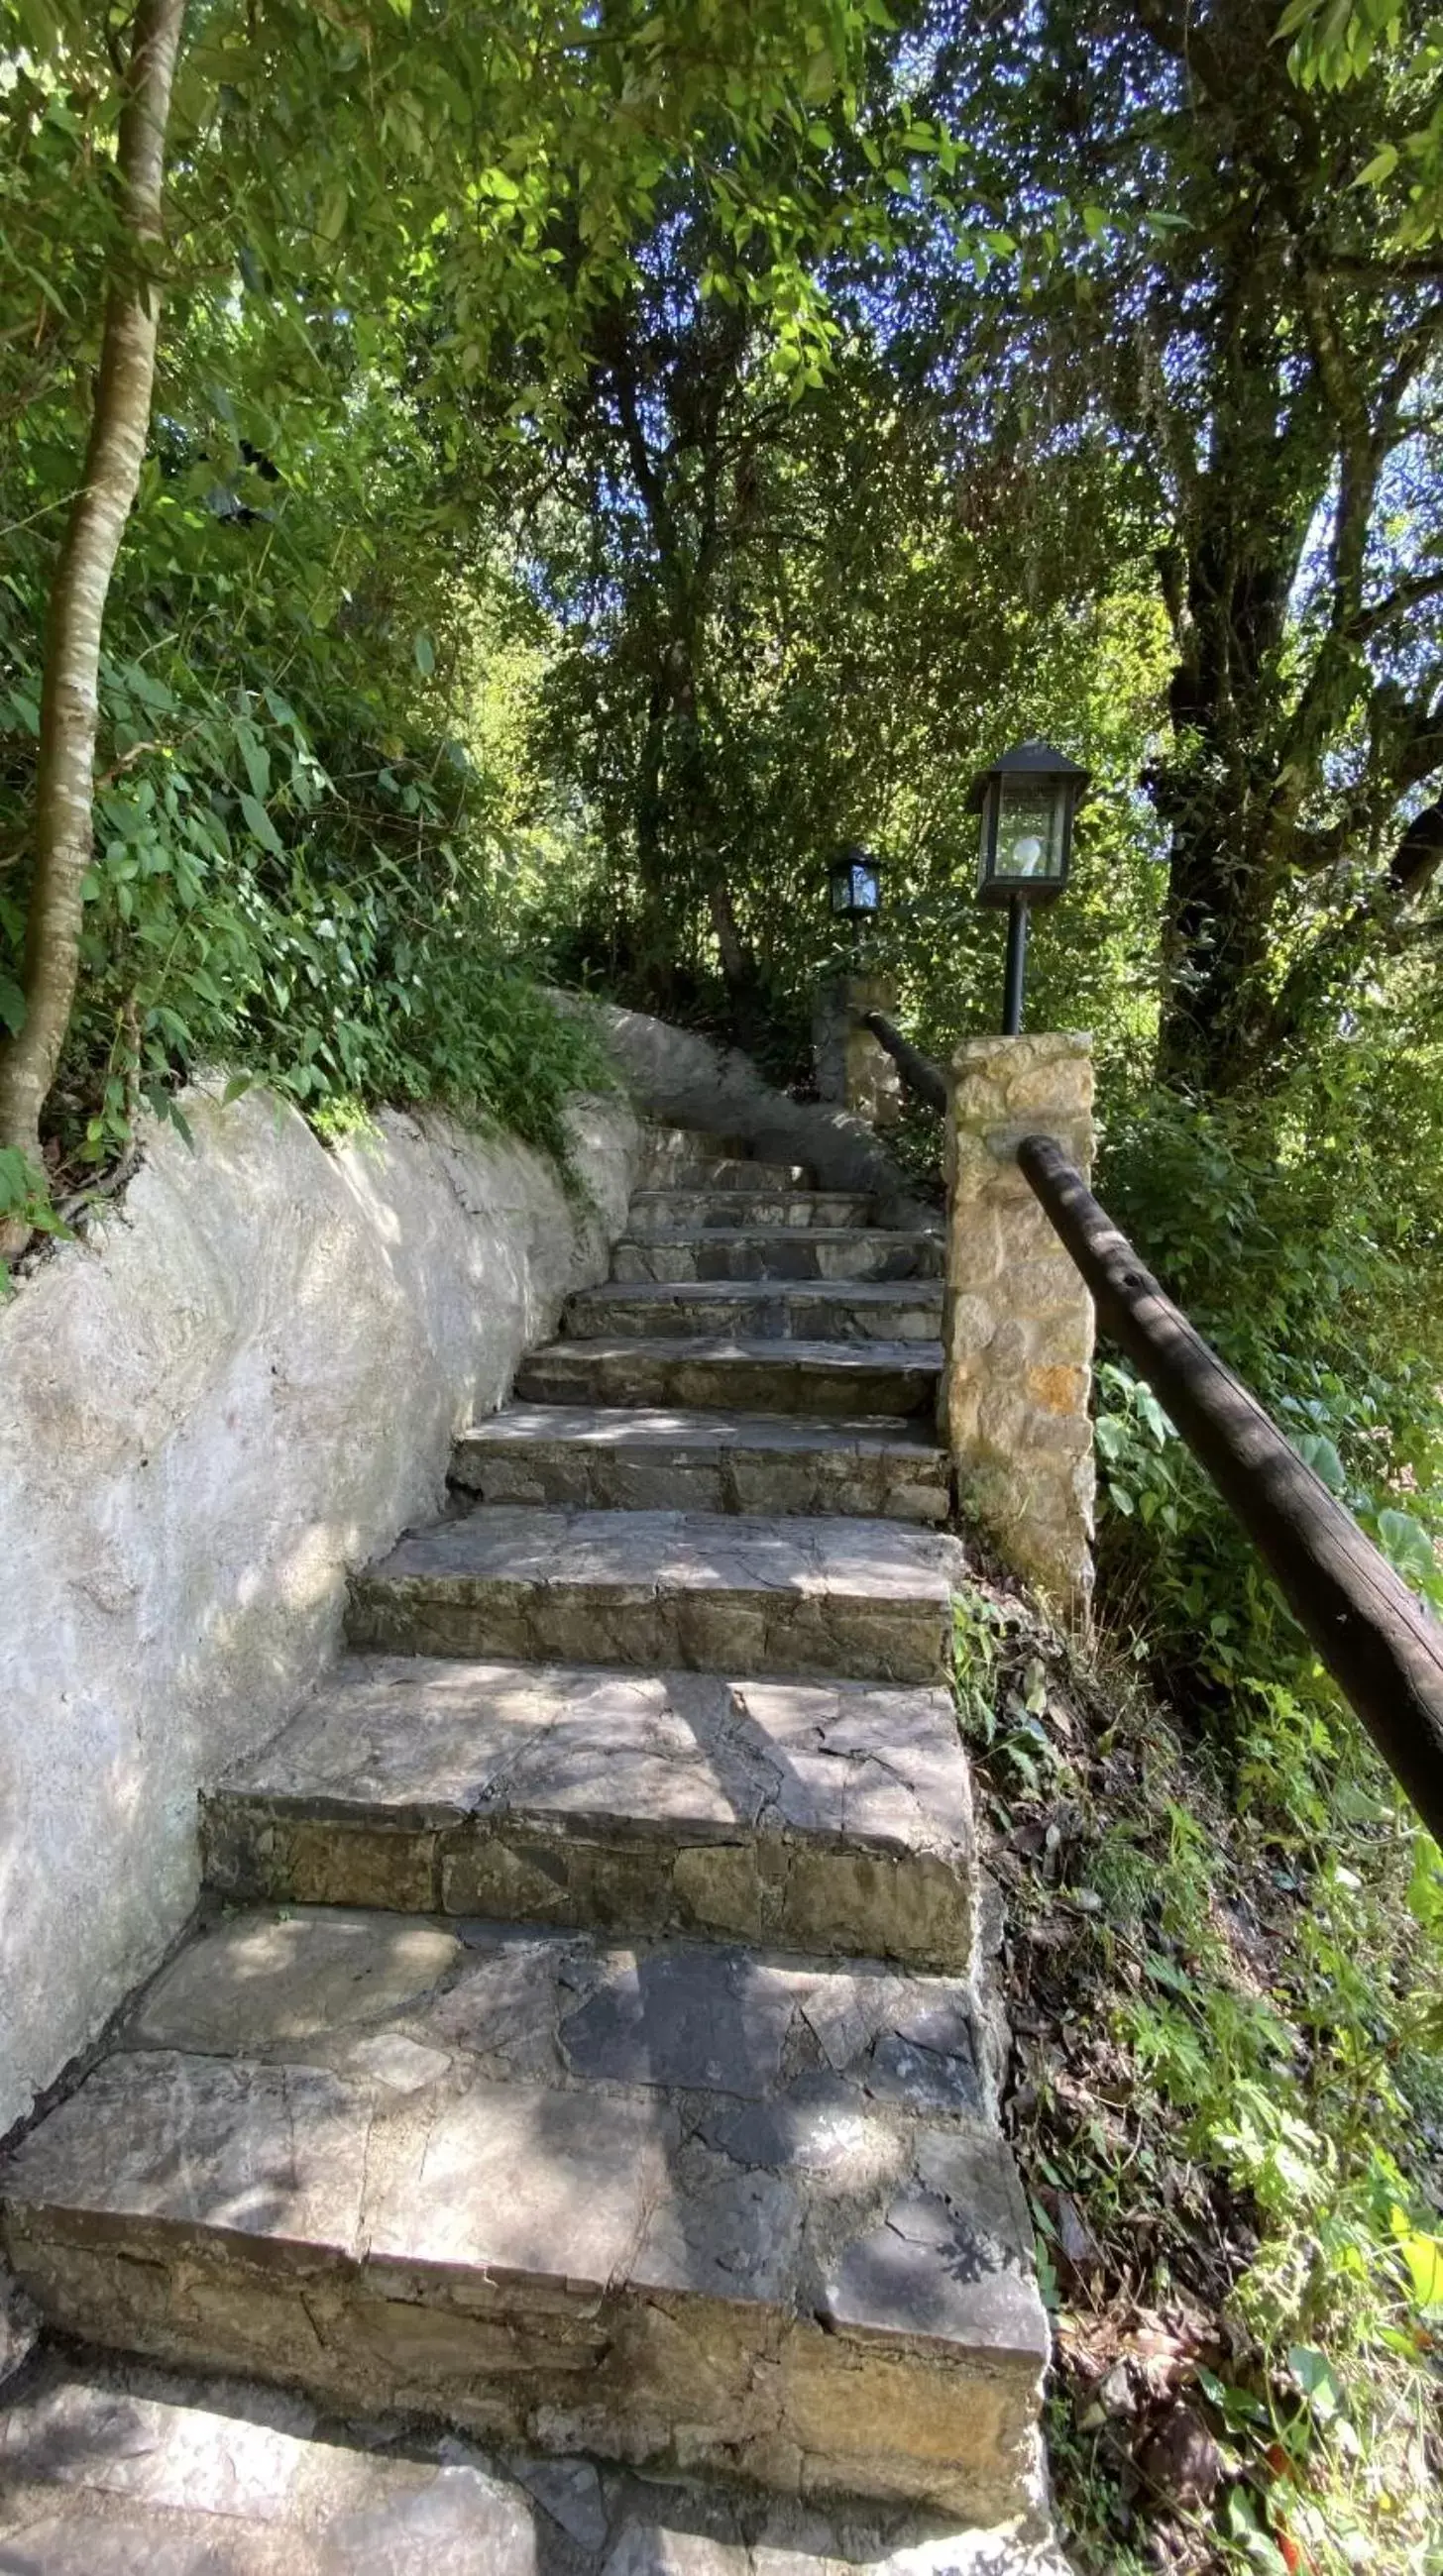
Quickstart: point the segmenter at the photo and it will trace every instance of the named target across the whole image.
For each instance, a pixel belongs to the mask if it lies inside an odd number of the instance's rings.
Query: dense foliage
[[[1091,770],[1072,890],[1033,941],[1030,1017],[1097,1032],[1107,1199],[1151,1261],[1417,1588],[1443,1605],[1443,1026],[1436,967],[1443,930],[1443,52],[1431,21],[1386,1],[1134,0],[980,9],[966,0],[362,0],[343,8],[191,0],[165,142],[164,243],[128,231],[116,172],[131,17],[62,0],[0,0],[0,1075],[39,990],[27,939],[46,869],[36,763],[66,552],[105,376],[105,315],[165,288],[138,490],[105,603],[75,1006],[35,1153],[0,1117],[0,1233],[53,1224],[202,1067],[272,1086],[326,1127],[379,1102],[441,1100],[557,1149],[568,1090],[597,1066],[537,979],[593,987],[746,1040],[778,1079],[806,1081],[816,980],[833,963],[824,869],[844,838],[881,851],[888,896],[865,961],[893,974],[907,1027],[935,1055],[996,1014],[1001,931],[972,901],[971,776],[1010,738],[1049,734]],[[1227,2462],[1206,2507],[1154,2515],[1153,2558],[1182,2565],[1436,2568],[1424,2520],[1388,2489],[1420,2461],[1443,2285],[1430,2267],[1443,2059],[1426,1992],[1443,1962],[1439,1872],[1266,1580],[1144,1388],[1111,1361],[1098,1372],[1102,1607],[1124,1766],[1090,1702],[1085,1743],[1016,1604],[964,1612],[962,1670],[1007,1832],[1058,1831],[1098,1903],[1086,1988],[1100,2054],[1021,2125],[1044,2228],[1080,2193],[1122,2227],[1138,2140],[1085,2108],[1085,2082],[1131,2085],[1163,2122],[1174,2214],[1132,2238],[1137,2283],[1161,2300],[1183,2220],[1231,2247],[1196,2275],[1234,2342],[1186,2364]],[[1140,2545],[1136,2461],[1069,2417],[1056,2447],[1082,2561],[1109,2570]],[[1055,2282],[1066,2339],[1092,2294],[1083,2278]]]

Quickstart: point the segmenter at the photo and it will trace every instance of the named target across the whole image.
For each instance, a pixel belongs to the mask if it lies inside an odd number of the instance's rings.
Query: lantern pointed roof
[[[968,810],[980,810],[990,782],[995,778],[1029,774],[1085,781],[1089,775],[1086,769],[1052,745],[1041,739],[1032,739],[1010,748],[974,779],[968,798]]]

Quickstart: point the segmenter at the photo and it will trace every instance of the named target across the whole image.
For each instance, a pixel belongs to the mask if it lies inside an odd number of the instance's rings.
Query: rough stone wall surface
[[[831,978],[820,986],[812,1020],[818,1094],[823,1102],[839,1102],[877,1129],[896,1124],[905,1104],[899,1067],[862,1021],[868,1011],[895,1012],[899,993],[895,980],[889,976],[858,973]]]
[[[865,1120],[837,1104],[797,1102],[769,1086],[747,1055],[644,1014],[557,993],[557,1007],[590,1014],[642,1114],[664,1122],[748,1140],[758,1161],[809,1165],[823,1190],[871,1194],[876,1200],[879,1223],[902,1228],[936,1222],[937,1211],[917,1199],[896,1162]]]
[[[198,1885],[197,1790],[275,1730],[333,1654],[348,1571],[441,1506],[448,1453],[458,1428],[502,1402],[524,1347],[550,1332],[567,1292],[600,1279],[624,1217],[640,1143],[634,1114],[620,1096],[577,1102],[571,1117],[577,1200],[540,1156],[438,1119],[385,1114],[377,1130],[328,1152],[294,1112],[254,1093],[227,1107],[202,1094],[186,1104],[194,1151],[169,1126],[149,1135],[146,1160],[117,1210],[36,1270],[0,1312],[0,2135],[19,2118],[158,1958],[188,1916]]]
[[[1013,1159],[1019,1141],[1032,1132],[1054,1136],[1086,1178],[1093,1152],[1091,1043],[1083,1034],[968,1039],[953,1058],[953,1103],[949,1126],[949,1241],[944,1323],[943,1432],[957,1464],[964,1497],[1012,1563],[1073,1616],[1085,1619],[1090,1601],[1094,1479],[1089,1403],[1094,1311],[1087,1290]]]

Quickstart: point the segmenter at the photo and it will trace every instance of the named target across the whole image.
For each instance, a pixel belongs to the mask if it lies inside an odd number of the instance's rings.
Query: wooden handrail
[[[936,1065],[911,1044],[885,1015],[875,1010],[862,1014],[862,1022],[897,1063],[907,1084],[928,1105],[945,1115],[948,1104],[947,1078]]]
[[[1100,1327],[1130,1358],[1264,1559],[1290,1608],[1430,1832],[1443,1843],[1443,1629],[1347,1511],[1157,1283],[1054,1138],[1030,1134],[1015,1149],[1018,1165],[1093,1296]],[[946,1112],[946,1077],[878,1012],[865,1019],[922,1100]]]
[[[1100,1325],[1137,1367],[1265,1560],[1291,1609],[1430,1831],[1443,1841],[1443,1630],[1354,1519],[1160,1287],[1054,1139],[1034,1134],[1017,1146],[1017,1163],[1093,1295]]]

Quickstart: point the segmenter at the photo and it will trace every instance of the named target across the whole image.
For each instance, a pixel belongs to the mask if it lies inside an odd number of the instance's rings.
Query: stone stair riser
[[[556,2286],[539,2313],[503,2281],[457,2275],[444,2265],[318,2255],[139,2220],[98,2229],[86,2218],[29,2223],[23,2211],[11,2218],[9,2252],[18,2277],[61,2332],[102,2350],[123,2349],[174,2367],[249,2374],[351,2414],[436,2416],[475,2438],[542,2451],[583,2450],[661,2475],[713,2472],[822,2499],[852,2495],[925,2505],[969,2522],[999,2521],[1032,2505],[1039,2355],[898,2356],[803,2319],[754,2321],[729,2301],[671,2298],[642,2284],[609,2293]]]
[[[695,1169],[698,1164],[720,1161],[733,1162],[750,1158],[747,1141],[741,1137],[707,1134],[697,1129],[650,1126],[643,1130],[640,1142],[635,1187],[643,1190],[667,1185],[675,1171]]]
[[[724,1237],[738,1230],[782,1230],[799,1229],[850,1230],[868,1227],[873,1215],[872,1203],[865,1195],[788,1190],[778,1191],[749,1188],[724,1191],[670,1188],[635,1194],[627,1219],[628,1236],[641,1239],[683,1231],[715,1231]]]
[[[696,1232],[682,1241],[663,1236],[626,1238],[615,1246],[611,1275],[614,1282],[628,1284],[684,1284],[697,1281],[752,1280],[886,1281],[942,1277],[943,1248],[938,1238],[861,1229],[839,1236],[822,1228],[767,1231],[752,1230],[733,1234]]]
[[[389,1653],[582,1662],[630,1670],[673,1667],[694,1671],[933,1684],[945,1676],[950,1648],[950,1614],[946,1604],[779,1592],[760,1598],[755,1590],[645,1593],[625,1584],[544,1588],[521,1580],[428,1585],[361,1575],[354,1583],[346,1631],[352,1648]]]
[[[931,1972],[967,1974],[973,1961],[973,1895],[970,1880],[932,1855],[871,1853],[855,1844],[828,1849],[762,1833],[743,1841],[688,1840],[685,1831],[645,1839],[624,1830],[529,1831],[519,1818],[490,1827],[474,1820],[449,1829],[277,1813],[267,1801],[222,1794],[208,1802],[203,1835],[206,1884],[231,1902],[373,1908],[651,1937],[684,1936],[751,1941],[825,1957],[880,1956]]]
[[[550,1345],[524,1359],[514,1384],[518,1400],[541,1403],[725,1409],[829,1419],[935,1417],[941,1363],[935,1351],[902,1361],[869,1356],[854,1365],[820,1353],[803,1359],[794,1348],[779,1344],[775,1356],[756,1349],[710,1353],[693,1349],[664,1351],[639,1338],[632,1344],[590,1350],[584,1343]]]
[[[670,1190],[716,1194],[809,1191],[815,1187],[815,1177],[805,1166],[706,1154],[700,1154],[676,1161],[657,1173],[648,1186]]]
[[[690,1334],[728,1336],[750,1341],[789,1340],[851,1344],[936,1344],[941,1322],[941,1286],[922,1282],[898,1282],[895,1290],[817,1283],[696,1283],[689,1287],[617,1287],[579,1292],[567,1302],[562,1330],[569,1338],[675,1338]]]
[[[730,1447],[702,1457],[683,1449],[670,1454],[651,1445],[630,1454],[614,1448],[598,1450],[583,1443],[537,1440],[523,1445],[482,1447],[460,1451],[452,1472],[452,1491],[467,1503],[570,1506],[622,1510],[671,1509],[723,1513],[884,1517],[923,1526],[941,1526],[949,1509],[946,1462],[940,1452],[903,1455],[792,1453]]]

